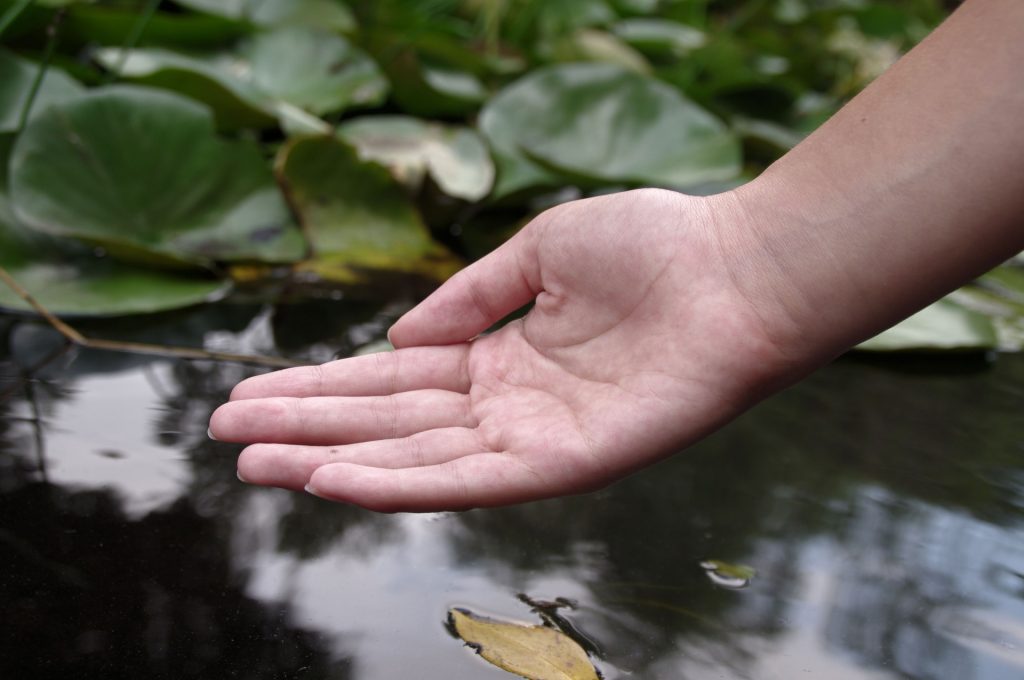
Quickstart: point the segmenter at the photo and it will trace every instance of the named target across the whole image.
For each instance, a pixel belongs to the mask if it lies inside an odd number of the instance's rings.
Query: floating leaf
[[[692,50],[703,46],[706,42],[706,37],[703,32],[688,25],[664,19],[652,18],[630,18],[616,23],[612,28],[613,33],[628,44],[642,52],[656,56],[683,56]]]
[[[17,140],[12,156],[11,199],[19,220],[28,227],[54,235],[72,237],[103,246],[120,257],[145,262],[161,261],[204,264],[216,260],[292,261],[302,255],[303,243],[257,145],[239,141],[228,142],[215,136],[210,111],[195,102],[158,90],[124,86],[96,89],[72,101],[51,107],[39,115]]]
[[[725,588],[736,589],[745,588],[756,575],[756,570],[748,565],[734,564],[714,559],[701,561],[700,566],[714,584]]]
[[[429,173],[441,190],[450,195],[472,201],[478,200],[489,194],[494,178],[494,167],[488,150],[482,139],[471,129],[443,125],[410,117],[396,116],[362,116],[339,127],[339,134],[357,148],[361,157],[381,163],[389,168],[399,181],[414,188],[420,185],[424,175]]]
[[[387,83],[374,62],[364,53],[341,36],[311,28],[287,27],[256,35],[242,41],[234,51],[198,57],[160,49],[135,49],[125,55],[117,48],[98,50],[95,58],[108,69],[120,68],[120,75],[147,84],[180,92],[209,105],[216,111],[221,128],[265,127],[284,117],[283,123],[296,121],[294,108],[318,115],[354,107],[381,103],[387,91]],[[313,130],[323,132],[314,119]]]
[[[598,680],[599,675],[583,649],[564,633],[549,627],[500,621],[478,616],[466,610],[457,608],[449,611],[449,624],[456,634],[486,660],[505,670],[531,680]]]
[[[991,320],[985,315],[967,308],[945,297],[878,335],[858,345],[855,349],[872,351],[925,350],[978,349],[993,349],[998,345],[996,330]]]
[[[355,149],[339,139],[331,137],[305,137],[292,140],[282,147],[275,162],[275,171],[301,221],[315,256],[314,260],[302,263],[299,270],[342,282],[358,281],[360,268],[428,274],[442,279],[455,271],[459,265],[443,248],[434,242],[404,192],[382,166],[358,159]]]
[[[176,275],[122,264],[105,257],[98,257],[88,249],[80,248],[46,237],[27,233],[17,226],[4,191],[7,183],[6,170],[12,138],[0,136],[0,266],[7,270],[15,280],[49,310],[62,315],[120,315],[158,311],[186,306],[214,299],[226,293],[231,285],[221,281]],[[0,307],[28,311],[32,307],[0,281]]]
[[[232,19],[248,21],[261,26],[273,26],[296,25],[317,27],[344,32],[352,31],[355,27],[355,20],[350,10],[343,4],[335,0],[175,0],[177,4],[208,13]]]
[[[16,131],[25,105],[29,98],[33,83],[38,73],[38,65],[18,57],[0,48],[0,134]],[[51,66],[44,75],[33,102],[32,114],[37,115],[51,104],[63,102],[79,96],[85,89],[76,81],[62,71]]]
[[[720,121],[664,83],[606,64],[568,64],[541,69],[513,83],[490,101],[481,114],[480,125],[496,153],[499,175],[495,195],[503,196],[531,186],[556,183],[559,173],[602,183],[650,184],[679,187],[734,177],[740,170],[739,143]]]
[[[285,101],[318,115],[342,110],[354,106],[374,105],[383,101],[388,86],[376,64],[364,53],[342,37],[326,31],[307,28],[289,27],[255,35],[238,47],[238,58],[220,63],[234,75],[275,99]]]
[[[585,61],[600,62],[614,64],[628,70],[643,74],[649,74],[652,68],[644,56],[614,35],[597,29],[585,28],[555,40],[542,51],[547,59],[564,62]]]

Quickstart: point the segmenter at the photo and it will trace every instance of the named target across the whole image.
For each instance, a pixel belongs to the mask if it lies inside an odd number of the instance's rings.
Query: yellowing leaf
[[[459,637],[476,650],[484,659],[501,668],[531,680],[598,680],[599,676],[584,650],[572,639],[558,630],[542,626],[499,621],[478,616],[464,609],[453,609],[449,611],[449,623]]]

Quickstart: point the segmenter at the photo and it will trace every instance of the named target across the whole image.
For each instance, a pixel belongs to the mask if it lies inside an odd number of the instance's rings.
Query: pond
[[[261,369],[207,361],[185,361],[85,350],[64,351],[26,380],[25,370],[61,347],[53,331],[26,318],[0,317],[0,605],[5,620],[0,642],[0,678],[323,678],[361,680],[511,678],[448,634],[445,617],[454,605],[497,618],[539,623],[541,602],[566,598],[555,614],[589,644],[604,679],[944,678],[998,680],[1024,677],[1024,354],[875,359],[848,356],[761,405],[689,451],[598,493],[507,508],[431,515],[380,515],[285,491],[248,486],[235,479],[236,446],[207,439],[207,419],[238,380]],[[406,304],[328,299],[273,308],[247,302],[230,302],[131,321],[93,323],[81,330],[101,336],[324,360],[380,338]],[[745,588],[723,586],[700,566],[706,559],[753,567],[755,574]]]

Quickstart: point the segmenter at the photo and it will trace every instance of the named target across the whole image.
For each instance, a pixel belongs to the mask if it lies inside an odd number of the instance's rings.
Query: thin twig
[[[31,110],[45,74],[48,69],[58,41],[59,28],[67,11],[66,8],[61,8],[56,13],[46,29],[47,41],[43,57],[20,115],[17,130],[19,135],[28,120]]]
[[[14,20],[31,4],[32,0],[19,0],[7,10],[1,18],[0,16],[0,35],[2,35]]]
[[[202,349],[100,339],[88,338],[58,318],[40,303],[14,279],[10,275],[4,268],[0,266],[0,280],[4,283],[17,295],[28,304],[56,330],[71,343],[84,348],[105,350],[174,358],[195,359],[244,363],[279,368],[293,367],[303,364],[281,357],[277,357],[219,352]]]

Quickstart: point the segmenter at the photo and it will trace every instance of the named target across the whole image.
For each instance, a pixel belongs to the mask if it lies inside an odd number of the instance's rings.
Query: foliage
[[[0,0],[0,134],[6,135],[1,231],[7,266],[46,266],[59,251],[63,277],[106,276],[144,262],[152,282],[191,280],[195,295],[170,295],[154,306],[146,285],[120,287],[116,304],[88,304],[69,295],[62,312],[125,313],[190,303],[222,291],[226,281],[292,274],[295,281],[358,287],[382,276],[444,278],[484,243],[493,244],[557,197],[653,185],[700,193],[724,189],[754,175],[801,139],[944,17],[941,0],[903,0],[891,3],[839,0],[570,0],[554,3],[531,0],[230,0],[113,0],[32,2]],[[942,305],[966,305],[973,315],[996,316],[997,346],[1020,345],[1019,301],[1006,302],[1005,286],[984,285],[972,298]],[[950,340],[934,327],[923,335],[891,334],[872,348],[942,347]],[[989,347],[991,336],[957,339],[956,346]],[[135,291],[146,304],[125,304]],[[5,292],[0,305],[18,306]]]
[[[491,619],[479,616],[465,609],[454,608],[449,611],[449,625],[450,629],[489,662],[505,670],[531,680],[597,680],[598,676],[585,651],[569,636],[555,628],[537,625],[529,625]]]

